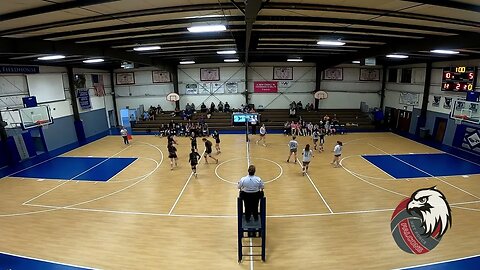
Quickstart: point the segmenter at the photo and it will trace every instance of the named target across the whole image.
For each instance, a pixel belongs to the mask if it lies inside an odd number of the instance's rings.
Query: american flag
[[[95,95],[96,96],[105,96],[105,92],[103,80],[103,75],[101,74],[92,74],[92,79]]]

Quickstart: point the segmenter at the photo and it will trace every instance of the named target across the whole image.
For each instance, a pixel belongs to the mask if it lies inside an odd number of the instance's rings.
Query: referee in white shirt
[[[249,222],[252,214],[253,214],[254,220],[258,222],[258,208],[259,200],[263,197],[263,193],[264,183],[259,177],[255,176],[256,169],[254,165],[250,165],[248,169],[248,176],[242,177],[238,183],[238,187],[240,191],[240,197],[244,201],[245,209],[245,213],[246,221]]]

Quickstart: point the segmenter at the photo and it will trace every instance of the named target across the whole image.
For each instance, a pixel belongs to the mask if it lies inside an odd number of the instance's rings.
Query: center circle
[[[218,178],[223,181],[236,185],[238,180],[234,181],[226,179],[219,175],[218,170],[221,166],[227,164],[227,163],[239,160],[247,160],[247,164],[248,163],[248,159],[244,157],[239,157],[241,158],[235,158],[227,160],[217,165],[215,169],[215,173]],[[283,175],[283,170],[282,166],[278,163],[274,161],[268,159],[262,158],[250,158],[250,160],[261,160],[266,161],[275,165],[279,168],[279,174],[275,177],[267,181],[264,181],[265,184],[275,181]]]

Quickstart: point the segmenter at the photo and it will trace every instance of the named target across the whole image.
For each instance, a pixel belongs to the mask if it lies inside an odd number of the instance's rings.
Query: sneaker
[[[285,161],[288,163],[289,163],[289,160]]]
[[[194,173],[195,178],[198,178],[197,173]]]

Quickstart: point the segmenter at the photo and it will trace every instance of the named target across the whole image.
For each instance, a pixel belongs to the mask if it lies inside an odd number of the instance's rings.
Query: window
[[[392,82],[396,83],[397,81],[397,69],[393,68],[391,69],[389,69],[388,76],[388,82]]]
[[[401,83],[411,83],[412,81],[412,69],[410,68],[403,68],[401,74]]]

